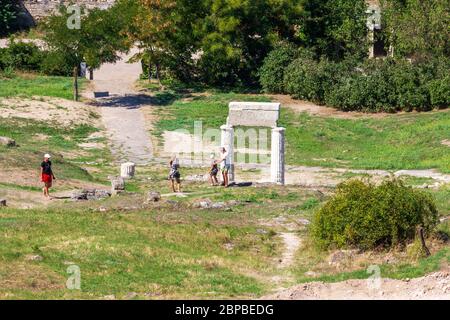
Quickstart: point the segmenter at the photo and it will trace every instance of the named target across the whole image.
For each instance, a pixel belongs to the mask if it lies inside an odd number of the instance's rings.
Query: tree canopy
[[[419,60],[423,60],[438,56],[450,56],[450,1],[446,0],[382,0],[383,17],[387,40],[393,45],[395,55],[402,57],[409,57]]]
[[[18,6],[16,1],[14,0],[0,0],[0,36],[4,36],[8,34],[12,28],[12,24],[16,21],[18,12]]]

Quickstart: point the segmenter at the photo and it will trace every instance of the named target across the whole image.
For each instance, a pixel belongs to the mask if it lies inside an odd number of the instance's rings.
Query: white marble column
[[[229,179],[229,183],[231,183],[235,181],[235,177],[234,156],[234,128],[231,126],[227,125],[223,125],[222,127],[221,125],[221,146],[225,147],[225,148],[228,153],[228,157],[227,161],[230,165],[230,169],[228,175]]]
[[[285,128],[277,127],[272,128],[271,149],[271,179],[273,183],[284,185],[285,183]]]

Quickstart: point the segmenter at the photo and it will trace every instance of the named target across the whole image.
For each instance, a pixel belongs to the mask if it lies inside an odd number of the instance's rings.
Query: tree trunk
[[[160,74],[159,69],[159,65],[157,62],[156,67],[156,77],[159,83],[160,83]]]
[[[75,66],[73,70],[73,90],[74,100],[77,101],[78,101],[78,66]]]
[[[423,227],[420,227],[418,230],[418,235],[419,235],[423,250],[424,250],[427,257],[428,257],[432,254],[431,253],[426,245],[425,240],[424,234],[424,230]]]
[[[148,65],[148,79],[149,83],[151,82],[152,78],[152,68],[151,59],[149,56]]]
[[[156,77],[160,88],[162,88],[162,85],[160,77],[160,68],[159,63],[157,63],[155,64],[156,70]]]

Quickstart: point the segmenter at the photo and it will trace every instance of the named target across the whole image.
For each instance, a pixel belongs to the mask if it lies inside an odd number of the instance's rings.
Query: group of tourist
[[[228,189],[229,181],[228,174],[231,168],[230,164],[228,160],[229,154],[225,147],[221,147],[219,159],[216,159],[215,155],[213,154],[210,155],[211,160],[209,172],[209,180],[212,186],[217,186],[221,185]],[[171,159],[169,164],[170,166],[169,180],[171,184],[171,187],[174,193],[181,192],[181,177],[179,161],[176,156]],[[222,183],[219,183],[218,175],[220,170],[222,176]]]
[[[211,163],[209,173],[209,180],[212,186],[216,186],[221,185],[227,188],[229,184],[228,174],[230,169],[230,164],[228,160],[229,154],[225,147],[221,147],[219,159],[216,159],[215,155],[211,153]],[[51,199],[49,192],[49,190],[52,186],[53,180],[56,178],[53,172],[51,158],[50,154],[45,154],[43,162],[41,164],[41,180],[44,185],[43,189],[43,194],[47,199]],[[174,193],[181,192],[181,177],[179,161],[177,157],[173,157],[169,163],[170,167],[169,180],[171,184],[171,187]],[[220,170],[222,177],[222,183],[219,183],[218,175]]]

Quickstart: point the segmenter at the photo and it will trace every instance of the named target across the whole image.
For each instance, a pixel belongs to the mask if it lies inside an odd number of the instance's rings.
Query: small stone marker
[[[121,176],[122,178],[127,179],[134,177],[136,164],[132,162],[128,162],[121,165]]]
[[[7,201],[4,199],[0,199],[0,207],[6,207],[7,205]]]
[[[121,177],[115,177],[111,179],[111,182],[112,186],[111,191],[112,195],[115,195],[120,192],[125,190],[125,180]]]
[[[154,202],[157,202],[161,200],[161,194],[159,192],[151,191],[148,193],[147,200],[148,203]]]
[[[16,146],[16,144],[15,140],[12,139],[7,137],[0,137],[0,145],[6,146],[8,147],[12,147]]]

